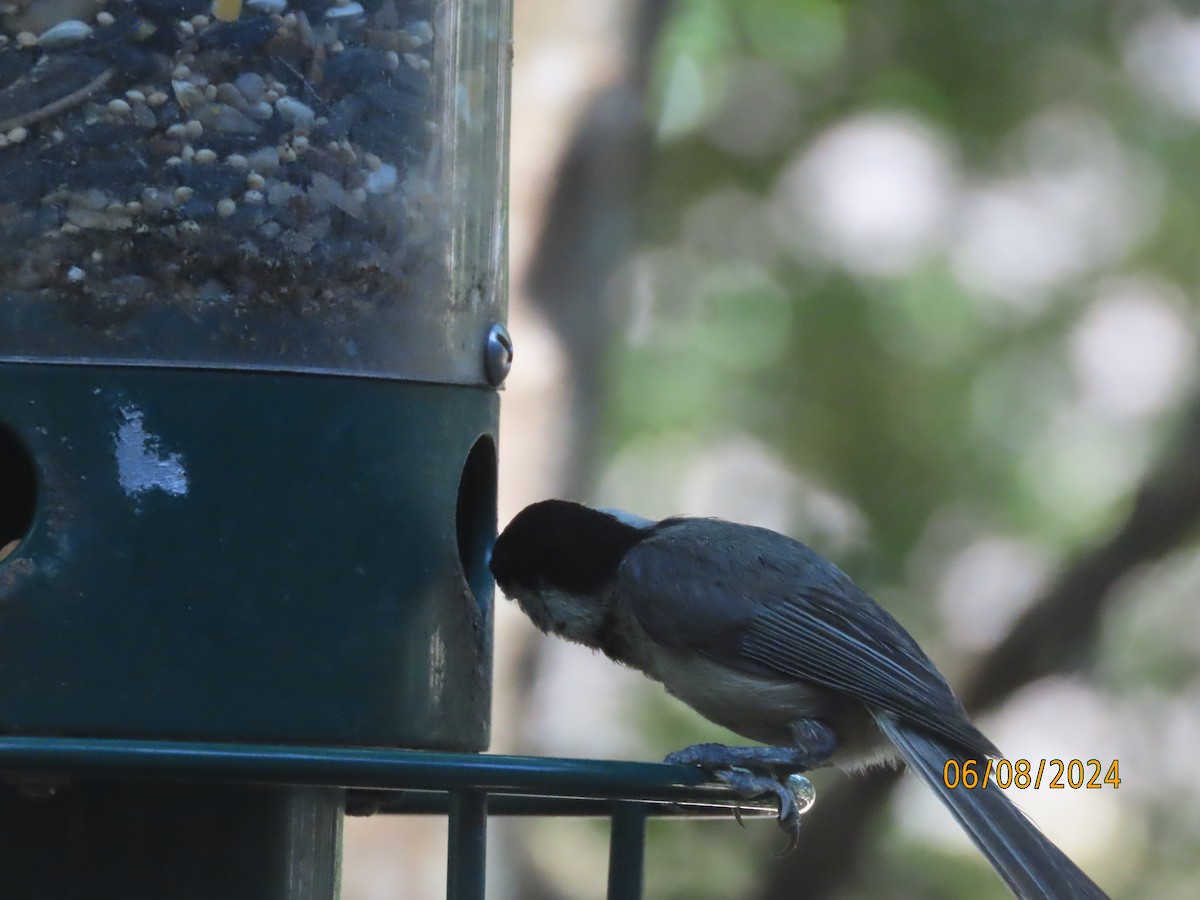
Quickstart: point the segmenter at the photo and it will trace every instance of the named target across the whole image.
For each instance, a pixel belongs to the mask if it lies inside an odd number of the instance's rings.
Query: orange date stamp
[[[1051,789],[1098,790],[1107,786],[1115,789],[1120,786],[1119,761],[1114,759],[1107,766],[1098,759],[1044,759],[1038,760],[1020,759],[988,758],[984,760],[948,760],[943,769],[943,784],[948,788],[981,789],[993,784],[1001,788],[1039,789],[1045,786]]]

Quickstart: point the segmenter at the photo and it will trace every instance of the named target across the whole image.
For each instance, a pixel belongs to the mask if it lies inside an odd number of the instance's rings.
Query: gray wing
[[[978,752],[995,753],[995,748],[973,726],[938,670],[902,626],[831,563],[801,543],[769,530],[714,520],[678,519],[668,521],[630,552],[618,572],[614,591],[651,638],[662,645],[693,649],[730,668],[757,673],[768,671],[827,687]]]

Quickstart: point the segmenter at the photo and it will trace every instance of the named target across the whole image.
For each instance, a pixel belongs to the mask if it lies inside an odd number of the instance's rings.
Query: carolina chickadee
[[[936,794],[1019,898],[1105,898],[1105,894],[990,782],[986,788],[946,787],[943,766],[1002,755],[973,724],[939,672],[909,634],[838,568],[803,544],[769,530],[712,519],[671,518],[656,522],[558,500],[545,500],[521,511],[496,540],[490,565],[498,586],[544,631],[602,651],[613,660],[640,670],[707,718],[765,746],[744,748],[702,743],[669,755],[668,762],[700,765],[748,794],[775,793],[780,799],[780,822],[794,829],[800,818],[780,780],[787,774],[831,764],[852,769],[888,759],[892,746]]]

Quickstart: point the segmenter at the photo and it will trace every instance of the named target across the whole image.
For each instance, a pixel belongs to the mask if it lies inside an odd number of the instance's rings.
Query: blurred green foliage
[[[1032,547],[1059,564],[1110,533],[1193,389],[1200,225],[1200,21],[1183,4],[1016,0],[860,0],[696,0],[679,4],[657,59],[654,105],[659,138],[641,250],[619,289],[630,296],[629,326],[613,353],[608,419],[611,455],[665,446],[658,477],[672,482],[721,435],[748,434],[807,483],[838,498],[866,524],[863,539],[845,542],[835,560],[889,604],[937,660],[967,664],[979,646],[958,646],[935,598],[949,566],[975,542],[998,537]],[[1188,547],[1125,592],[1097,654],[1098,690],[1117,731],[1141,691],[1157,692],[1160,717],[1129,722],[1130,728],[1159,729],[1200,688],[1200,642],[1192,598],[1200,580]],[[1171,897],[1200,874],[1195,824],[1166,828],[1180,785],[1151,778],[1121,797],[1124,831],[1096,853],[1114,860],[1099,878],[1134,898],[1141,877]],[[984,866],[892,834],[850,896],[1003,896]],[[660,854],[693,862],[650,868],[651,896],[733,896],[753,892],[729,858],[745,844],[716,828],[701,852],[670,829],[651,835]],[[655,749],[703,738],[729,737],[662,703],[640,714]],[[1113,743],[1152,777],[1165,746],[1149,740]],[[791,531],[824,550],[831,540],[795,509]]]

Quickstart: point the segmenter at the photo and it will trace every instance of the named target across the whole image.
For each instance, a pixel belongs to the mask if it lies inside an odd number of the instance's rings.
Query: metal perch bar
[[[649,816],[732,816],[736,809],[752,816],[775,816],[773,801],[740,799],[721,783],[709,782],[699,768],[664,764],[435,752],[377,748],[350,748],[10,736],[0,738],[0,774],[28,791],[49,794],[74,780],[157,779],[228,782],[261,785],[344,787],[350,813],[449,814],[447,897],[451,900],[483,900],[485,887],[486,823],[489,815],[609,816],[612,822],[607,896],[612,900],[637,900],[643,895],[646,825]]]

